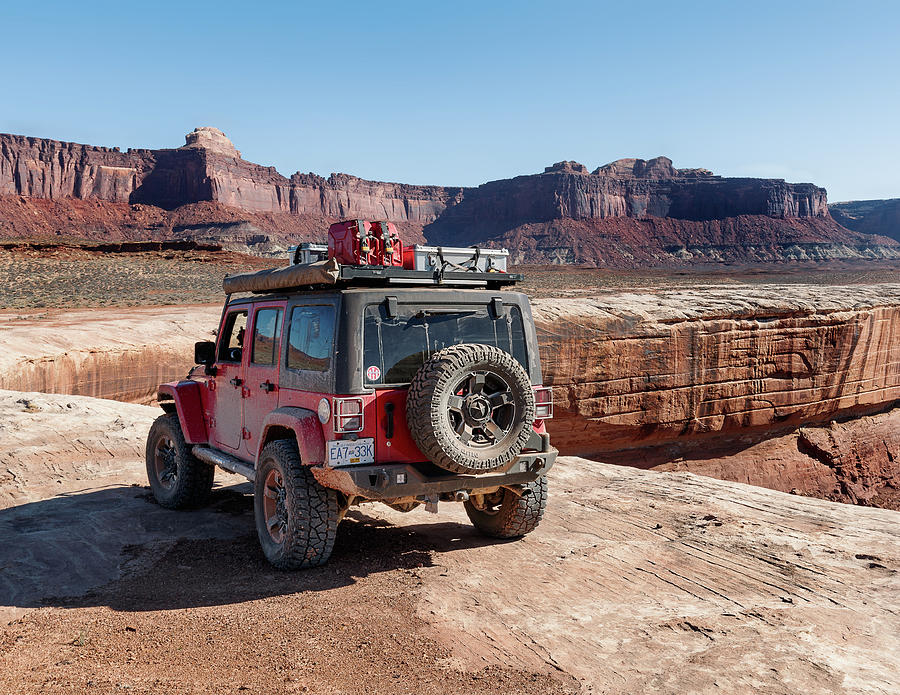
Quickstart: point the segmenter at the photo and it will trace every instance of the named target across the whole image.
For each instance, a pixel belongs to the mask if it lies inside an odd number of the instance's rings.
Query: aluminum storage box
[[[327,260],[328,248],[326,244],[316,243],[302,243],[297,246],[293,246],[289,248],[289,256],[291,264],[308,264],[317,262]]]
[[[455,272],[469,271],[476,272],[507,272],[508,249],[494,249],[471,247],[444,247],[425,245],[413,245],[403,249],[403,265],[405,269],[416,270]]]

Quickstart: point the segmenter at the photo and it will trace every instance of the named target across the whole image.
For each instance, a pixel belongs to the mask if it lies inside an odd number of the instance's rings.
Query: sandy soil
[[[550,472],[551,502],[541,528],[523,540],[498,544],[475,535],[460,508],[447,504],[436,517],[419,510],[406,515],[370,504],[352,512],[341,526],[333,560],[326,568],[293,574],[276,572],[264,562],[256,543],[247,484],[221,473],[212,504],[198,512],[178,513],[159,509],[143,486],[142,440],[156,409],[79,397],[1,392],[0,413],[4,445],[0,462],[0,612],[0,693],[168,692],[465,693],[639,692],[894,693],[900,678],[900,589],[897,512],[842,505],[679,473],[651,473],[566,457]]]

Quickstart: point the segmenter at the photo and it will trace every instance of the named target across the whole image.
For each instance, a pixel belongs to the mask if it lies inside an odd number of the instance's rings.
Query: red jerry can
[[[332,224],[329,229],[328,238],[328,257],[336,259],[338,263],[348,265],[378,265],[378,241],[372,232],[372,224],[364,220],[350,220]]]
[[[403,253],[402,244],[394,224],[384,221],[377,221],[372,223],[373,232],[378,242],[378,264],[385,266],[403,266]]]

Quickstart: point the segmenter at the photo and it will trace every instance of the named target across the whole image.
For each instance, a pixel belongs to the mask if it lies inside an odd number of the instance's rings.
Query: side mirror
[[[215,343],[210,341],[201,341],[195,343],[194,360],[196,364],[200,364],[208,366],[213,364],[215,361]]]

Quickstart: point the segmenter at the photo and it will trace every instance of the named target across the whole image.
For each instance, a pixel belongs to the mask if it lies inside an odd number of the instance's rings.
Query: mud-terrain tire
[[[177,414],[166,414],[157,418],[152,425],[148,434],[145,456],[148,479],[153,496],[161,506],[170,509],[183,509],[200,507],[207,502],[213,483],[215,471],[214,467],[194,457],[191,451],[191,446],[185,442]]]
[[[547,497],[547,484],[546,477],[542,476],[536,480],[523,486],[531,493],[521,496],[505,488],[490,496],[485,496],[483,508],[478,508],[471,499],[464,503],[466,512],[475,527],[484,535],[496,538],[509,539],[523,536],[535,529],[541,521],[546,507]]]
[[[412,379],[407,398],[407,423],[412,436],[419,448],[433,463],[450,472],[466,474],[478,474],[502,469],[518,456],[530,436],[535,416],[534,395],[528,374],[510,354],[496,347],[479,344],[460,344],[435,352],[422,366]]]
[[[255,482],[254,512],[258,536],[264,553],[269,562],[278,569],[291,570],[316,567],[325,564],[331,556],[340,518],[340,508],[337,492],[321,485],[314,477],[308,467],[302,464],[296,442],[292,440],[276,440],[266,445],[260,455]]]

